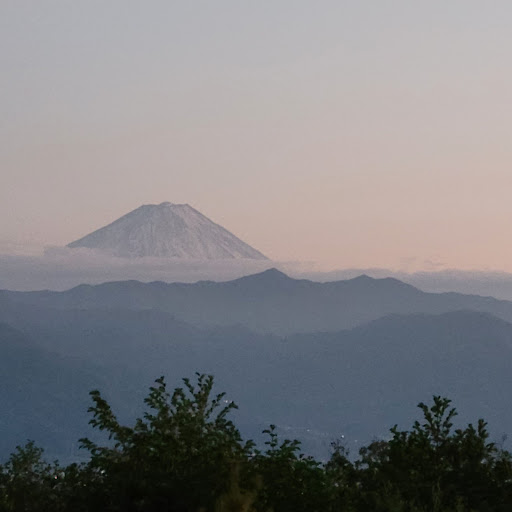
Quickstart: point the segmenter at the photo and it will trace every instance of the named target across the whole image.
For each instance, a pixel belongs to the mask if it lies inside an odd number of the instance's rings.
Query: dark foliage
[[[148,410],[132,427],[121,425],[107,402],[97,390],[90,393],[93,401],[91,425],[107,433],[110,441],[103,446],[86,439],[81,440],[82,445],[90,454],[89,462],[65,467],[44,462],[43,451],[32,443],[17,448],[0,470],[0,512],[50,511],[55,512],[131,512],[343,512],[469,512],[512,511],[512,459],[510,454],[491,442],[483,419],[463,429],[454,429],[452,422],[456,412],[448,399],[435,396],[432,405],[419,404],[424,419],[414,423],[410,431],[400,431],[395,425],[390,441],[376,441],[361,449],[359,459],[353,462],[342,443],[334,443],[331,459],[325,464],[304,455],[297,440],[279,441],[274,425],[264,432],[269,436],[264,450],[258,450],[252,441],[245,442],[227,415],[237,406],[220,394],[212,396],[213,380],[211,376],[197,374],[196,383],[184,378],[184,387],[168,392],[163,378],[158,379],[145,400]]]

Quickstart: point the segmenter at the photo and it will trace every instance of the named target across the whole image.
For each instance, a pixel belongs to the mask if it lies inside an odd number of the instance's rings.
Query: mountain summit
[[[83,247],[101,250],[120,257],[147,257],[198,259],[231,259],[235,258],[260,259],[267,259],[264,255],[247,244],[219,225],[215,223],[187,204],[174,204],[166,201],[158,205],[144,205],[128,213],[112,223],[93,232],[67,245],[71,248]]]

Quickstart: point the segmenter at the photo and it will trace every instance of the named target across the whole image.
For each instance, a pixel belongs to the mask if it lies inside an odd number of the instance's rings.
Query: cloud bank
[[[82,284],[97,284],[109,281],[127,280],[177,282],[195,282],[203,280],[224,281],[260,272],[275,267],[292,277],[322,282],[349,279],[364,274],[377,278],[394,277],[428,292],[442,292],[455,291],[463,293],[491,296],[512,301],[512,274],[503,272],[448,270],[410,273],[380,268],[357,268],[322,271],[313,262],[293,262],[231,259],[227,260],[194,260],[147,258],[126,259],[112,256],[89,249],[71,249],[64,247],[52,247],[39,254],[0,254],[0,289],[25,291],[46,289],[60,291]]]
[[[222,260],[208,261],[150,258],[137,258],[131,259],[115,257],[88,249],[49,248],[41,255],[19,255],[8,254],[0,255],[0,288],[21,291],[46,289],[53,290],[64,290],[82,284],[97,284],[108,281],[128,280],[132,279],[147,282],[158,280],[168,282],[193,282],[201,280],[228,280],[265,270],[273,266],[273,262],[256,260]]]

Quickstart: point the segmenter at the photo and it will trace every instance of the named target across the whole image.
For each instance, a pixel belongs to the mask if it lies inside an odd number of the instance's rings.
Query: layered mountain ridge
[[[18,292],[0,291],[0,320],[9,309],[8,302],[47,308],[66,309],[126,309],[135,310],[154,309],[171,313],[177,319],[204,327],[242,325],[256,332],[286,335],[303,332],[328,331],[351,328],[390,314],[412,314],[417,313],[438,314],[461,310],[469,310],[486,312],[512,323],[512,302],[486,297],[449,293],[427,293],[393,278],[378,279],[362,276],[348,280],[324,283],[294,279],[275,269],[225,282],[201,281],[194,283],[177,283],[125,281],[104,283],[100,285],[81,285],[64,292]]]
[[[0,457],[26,439],[34,439],[58,457],[77,458],[75,441],[87,433],[88,390],[97,388],[105,392],[123,422],[141,413],[142,395],[155,378],[165,374],[171,387],[181,384],[180,377],[190,377],[196,372],[214,374],[218,388],[241,407],[235,417],[247,436],[254,439],[273,422],[289,436],[301,438],[307,451],[320,457],[328,456],[329,442],[342,435],[352,448],[377,436],[385,436],[393,423],[410,424],[418,401],[428,402],[433,394],[451,397],[464,419],[474,421],[479,414],[489,421],[494,440],[512,431],[512,412],[503,405],[512,387],[512,302],[454,293],[427,293],[392,278],[378,279],[362,276],[350,280],[325,283],[293,279],[274,268],[261,273],[226,282],[200,281],[194,284],[126,281],[79,286],[64,292],[0,292],[0,404],[7,413],[0,420],[3,435],[0,445]]]

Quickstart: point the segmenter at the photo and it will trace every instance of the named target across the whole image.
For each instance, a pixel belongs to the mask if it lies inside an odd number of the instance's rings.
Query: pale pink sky
[[[187,202],[275,260],[319,262],[324,268],[383,267],[409,270],[449,267],[512,270],[512,199],[512,3],[508,1],[333,1],[278,0],[247,3],[233,0],[185,2],[123,0],[72,2],[62,0],[2,1],[0,24],[1,114],[0,125],[0,249],[17,245],[61,245],[80,237],[144,203]]]

